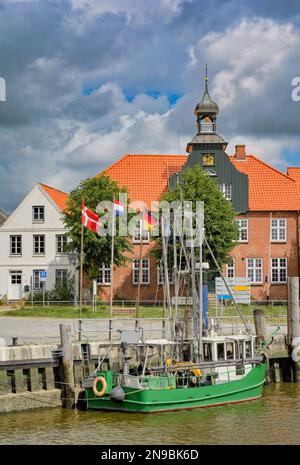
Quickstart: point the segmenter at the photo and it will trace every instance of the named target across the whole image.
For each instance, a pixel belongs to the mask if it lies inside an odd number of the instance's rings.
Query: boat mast
[[[170,335],[172,341],[173,339],[173,335],[172,313],[171,302],[170,293],[169,276],[168,272],[167,249],[167,226],[165,223],[163,213],[161,216],[161,227],[162,243],[163,259],[164,279],[164,283],[166,291],[166,295],[168,308],[168,315],[170,327]]]
[[[199,306],[199,316],[198,321],[199,319],[198,336],[198,354],[199,362],[203,362],[203,346],[202,342],[203,320],[203,272],[202,268],[203,248],[203,238],[204,216],[204,207],[202,202],[200,210],[196,212],[196,218],[198,225],[199,233],[198,231],[199,249],[199,294],[198,298]]]

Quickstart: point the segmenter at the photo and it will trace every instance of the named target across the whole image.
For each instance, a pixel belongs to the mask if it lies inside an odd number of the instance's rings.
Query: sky
[[[210,96],[218,103],[220,110],[217,122],[218,133],[229,143],[227,153],[233,153],[236,144],[246,144],[246,150],[285,172],[287,166],[300,166],[300,103],[292,100],[292,79],[300,75],[300,5],[298,0],[205,0],[0,0],[0,77],[5,79],[7,89],[6,102],[0,102],[0,208],[10,213],[39,180],[69,193],[82,179],[93,176],[127,153],[185,153],[186,145],[196,133],[194,108],[203,96],[205,62],[208,63]]]

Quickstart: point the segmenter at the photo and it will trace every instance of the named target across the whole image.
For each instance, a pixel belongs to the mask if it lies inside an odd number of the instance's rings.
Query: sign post
[[[47,277],[47,272],[45,271],[40,271],[39,275],[40,281],[41,282],[43,283],[43,308],[45,305],[45,288]]]

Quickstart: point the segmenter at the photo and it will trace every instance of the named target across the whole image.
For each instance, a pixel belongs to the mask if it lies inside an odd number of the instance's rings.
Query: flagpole
[[[140,224],[140,240],[139,259],[139,264],[138,283],[137,295],[136,314],[136,319],[135,326],[137,329],[138,323],[139,310],[140,302],[140,289],[142,277],[142,255],[143,235],[143,230],[144,218],[142,217]]]
[[[82,222],[81,227],[81,239],[80,258],[80,311],[79,316],[80,314],[80,320],[82,317],[82,311],[83,291],[83,240],[84,226]],[[81,334],[79,331],[79,341],[81,338]],[[80,326],[81,328],[81,323]]]
[[[110,310],[109,331],[109,340],[111,340],[112,321],[113,309],[112,310],[113,304],[113,274],[114,254],[114,244],[115,224],[115,218],[114,203],[115,199],[113,197],[112,223],[112,231],[111,252],[111,265],[110,267],[111,271],[110,275],[111,273],[110,280],[111,278],[110,295]]]

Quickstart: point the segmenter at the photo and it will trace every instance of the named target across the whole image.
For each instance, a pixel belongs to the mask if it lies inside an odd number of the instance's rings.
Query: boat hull
[[[244,378],[230,382],[199,387],[168,389],[153,389],[139,390],[132,388],[123,388],[125,392],[125,398],[122,402],[118,402],[111,400],[110,396],[106,395],[100,398],[96,397],[91,388],[87,388],[85,392],[87,409],[107,410],[140,413],[150,413],[186,409],[212,407],[233,403],[237,403],[256,399],[261,397],[266,375],[266,363],[262,363],[254,366],[248,374]]]

